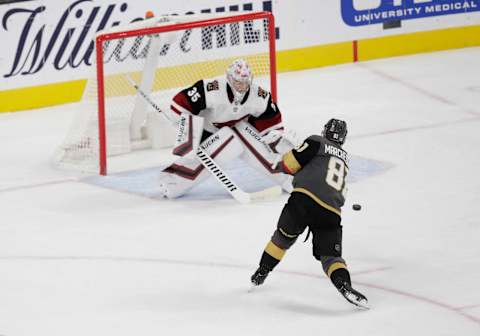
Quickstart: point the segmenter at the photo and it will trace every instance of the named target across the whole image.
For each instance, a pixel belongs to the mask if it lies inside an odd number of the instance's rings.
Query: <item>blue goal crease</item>
[[[110,189],[126,192],[154,199],[163,199],[158,186],[158,176],[160,171],[166,167],[158,166],[103,176],[93,176],[82,179],[81,182]],[[228,165],[223,167],[231,178],[239,187],[248,192],[253,192],[273,186],[273,183],[243,161],[239,159],[233,161]],[[354,183],[384,173],[394,165],[389,163],[351,155],[350,160],[349,174],[347,177],[348,183]],[[215,179],[210,178],[202,183],[194,187],[185,195],[180,198],[182,200],[204,200],[225,199],[231,197]]]

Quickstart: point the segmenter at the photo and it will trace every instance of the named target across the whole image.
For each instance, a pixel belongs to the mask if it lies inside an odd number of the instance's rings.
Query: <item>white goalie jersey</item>
[[[224,126],[232,126],[243,120],[247,122],[258,130],[261,135],[263,135],[274,129],[277,130],[283,129],[281,114],[276,104],[272,101],[271,94],[257,85],[251,84],[250,88],[245,94],[241,101],[236,101],[232,91],[225,78],[219,78],[210,80],[200,80],[193,85],[181,91],[173,98],[171,106],[171,111],[177,115],[187,112],[204,118],[204,130],[210,133],[214,133]]]

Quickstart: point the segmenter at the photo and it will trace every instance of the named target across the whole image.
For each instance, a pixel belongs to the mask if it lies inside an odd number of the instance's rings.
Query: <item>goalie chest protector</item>
[[[226,79],[222,78],[208,80],[200,80],[191,87],[182,91],[183,95],[182,99],[188,101],[188,104],[179,104],[178,94],[174,99],[175,107],[180,106],[179,111],[186,111],[198,115],[204,118],[204,129],[210,132],[214,133],[223,126],[232,126],[241,120],[246,119],[251,116],[258,117],[264,113],[268,108],[270,100],[270,93],[257,85],[252,83],[249,90],[241,102],[237,103],[229,96]]]

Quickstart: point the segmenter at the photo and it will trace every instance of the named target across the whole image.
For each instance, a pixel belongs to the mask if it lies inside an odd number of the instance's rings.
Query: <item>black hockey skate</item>
[[[368,302],[367,298],[362,294],[351,287],[351,285],[346,281],[340,281],[335,284],[335,285],[339,292],[344,296],[347,301],[357,306],[362,308],[369,309]]]
[[[264,283],[264,282],[268,275],[270,271],[270,270],[264,267],[265,266],[260,266],[251,277],[251,281],[254,286],[258,286]]]

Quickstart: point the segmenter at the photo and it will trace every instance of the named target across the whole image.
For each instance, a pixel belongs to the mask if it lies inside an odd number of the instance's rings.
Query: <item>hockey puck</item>
[[[361,210],[361,205],[359,204],[353,204],[352,207],[353,210],[357,211]]]

